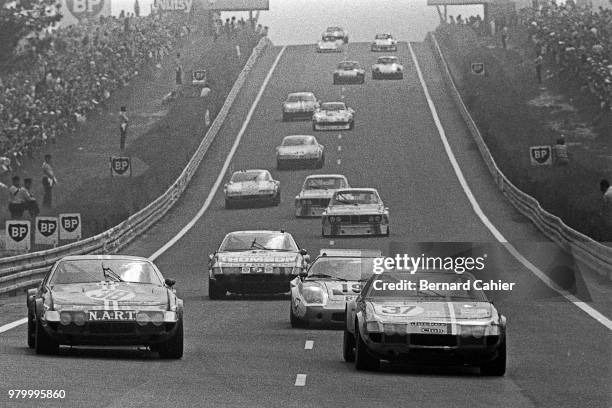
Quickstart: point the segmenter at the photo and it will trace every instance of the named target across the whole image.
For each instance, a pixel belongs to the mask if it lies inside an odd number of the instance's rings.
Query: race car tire
[[[333,85],[336,85],[338,83],[338,79],[336,75],[334,75],[333,78]]]
[[[354,128],[354,121],[351,121],[349,124],[349,130],[353,130]]]
[[[279,206],[281,202],[281,191],[279,190],[276,197],[274,198],[272,203],[274,207],[275,206]]]
[[[209,278],[209,298],[212,300],[217,300],[222,299],[224,298],[226,294],[226,290],[218,285],[217,286],[216,282]]]
[[[355,366],[357,370],[362,371],[374,371],[379,369],[380,365],[380,360],[370,355],[367,349],[366,345],[362,339],[359,333],[358,325],[356,323],[356,339],[355,362]]]
[[[304,321],[298,317],[293,313],[293,309],[290,305],[290,323],[292,328],[302,328],[307,326],[307,322]]]
[[[225,199],[225,209],[233,209],[235,205],[234,203],[227,199]]]
[[[499,348],[497,357],[493,361],[480,365],[480,371],[481,375],[486,376],[504,376],[506,369],[506,363],[507,359],[506,350],[506,342],[505,337]]]
[[[352,333],[349,332],[345,327],[344,331],[343,340],[343,357],[346,362],[355,362],[355,339]]]
[[[161,359],[179,359],[183,357],[184,346],[183,325],[182,317],[177,323],[176,333],[164,343],[160,346],[158,350]]]
[[[282,117],[282,121],[285,122],[290,120],[289,114],[288,116],[285,112],[283,112]]]
[[[36,334],[36,326],[33,317],[30,312],[28,312],[27,341],[28,347],[32,349],[35,348]]]
[[[324,167],[325,160],[325,156],[323,153],[321,157],[318,161],[316,167],[318,169],[320,169]]]
[[[36,322],[35,329],[35,347],[36,354],[43,354],[54,355],[59,353],[59,343],[49,337],[39,321]]]

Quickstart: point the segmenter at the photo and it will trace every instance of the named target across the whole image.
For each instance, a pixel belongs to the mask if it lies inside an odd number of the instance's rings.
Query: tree
[[[62,16],[59,12],[60,3],[56,0],[0,0],[0,40],[0,60],[6,61],[13,53],[19,41],[29,35],[37,33],[60,20]]]

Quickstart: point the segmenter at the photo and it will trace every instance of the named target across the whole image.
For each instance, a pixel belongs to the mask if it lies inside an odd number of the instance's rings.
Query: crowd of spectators
[[[53,143],[65,133],[74,131],[78,123],[84,121],[87,113],[110,97],[111,92],[127,84],[147,62],[158,64],[169,53],[180,38],[189,34],[190,30],[184,16],[173,14],[154,14],[144,17],[102,17],[98,20],[52,30],[43,35],[32,37],[23,44],[20,54],[0,71],[0,156],[3,160],[0,172],[6,171],[12,161],[13,167],[25,153],[30,156],[38,147],[49,142]]]
[[[581,85],[586,87],[598,98],[602,113],[610,110],[612,105],[612,9],[603,9],[593,10],[587,7],[579,7],[569,0],[564,5],[558,5],[552,2],[537,9],[532,8],[522,9],[521,19],[526,25],[537,56],[541,56],[546,63],[557,67],[557,71],[560,76],[568,79],[579,78]]]

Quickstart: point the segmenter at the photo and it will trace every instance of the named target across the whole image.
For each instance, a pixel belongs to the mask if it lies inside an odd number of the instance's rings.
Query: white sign
[[[130,177],[132,174],[131,161],[130,157],[110,157],[111,173],[111,177]]]
[[[81,239],[81,217],[80,213],[65,213],[59,215],[59,240],[77,240]]]
[[[57,217],[36,217],[35,224],[35,244],[50,245],[57,246],[59,237],[58,219]]]
[[[111,0],[61,0],[61,4],[60,13],[62,14],[62,18],[59,23],[60,26],[67,26],[77,24],[81,21],[99,19],[100,16],[111,16]]]
[[[158,9],[164,11],[183,11],[188,14],[192,8],[193,0],[154,0],[154,6]]]
[[[552,165],[552,150],[551,146],[547,145],[548,146],[530,146],[530,156],[531,164],[535,166],[541,166]]]
[[[485,67],[484,63],[478,62],[474,63],[471,63],[471,71],[473,74],[480,75],[484,75],[485,73]]]
[[[233,11],[265,10],[269,10],[269,0],[201,0],[202,8],[206,10]]]
[[[29,251],[31,243],[31,230],[30,221],[16,220],[7,220],[5,224],[6,226],[6,231],[5,246],[7,250],[20,251]]]

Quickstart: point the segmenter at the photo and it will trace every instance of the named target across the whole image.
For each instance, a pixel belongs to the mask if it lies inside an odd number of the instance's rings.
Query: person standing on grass
[[[542,84],[542,69],[543,59],[542,55],[538,53],[537,57],[534,61],[536,72],[536,76],[538,83],[538,84]]]
[[[125,106],[121,106],[119,115],[120,125],[120,149],[123,151],[125,147],[125,143],[126,141],[128,124],[129,120],[127,114],[127,110]]]
[[[604,225],[608,228],[612,228],[612,187],[607,179],[602,179],[600,182],[600,190],[602,194],[602,204],[600,213],[604,221]]]
[[[23,201],[22,208],[25,210],[27,210],[31,218],[34,218],[38,216],[40,212],[39,207],[37,201],[31,192],[32,184],[32,178],[24,178],[24,185],[17,194],[21,199],[22,203]]]
[[[43,202],[43,207],[48,208],[52,208],[52,191],[53,187],[57,184],[57,180],[54,173],[51,163],[52,157],[49,153],[44,156],[44,161],[42,166],[43,172],[42,184],[44,189]]]
[[[8,189],[9,194],[8,203],[8,208],[12,219],[21,218],[23,215],[24,210],[22,198],[19,193],[21,189],[19,176],[12,176],[12,185]]]
[[[567,165],[569,162],[569,157],[567,145],[565,143],[565,139],[563,135],[557,140],[556,146],[554,145],[553,149],[555,164],[560,165]]]
[[[507,49],[508,31],[508,27],[506,26],[505,25],[501,31],[501,38],[503,49]]]

